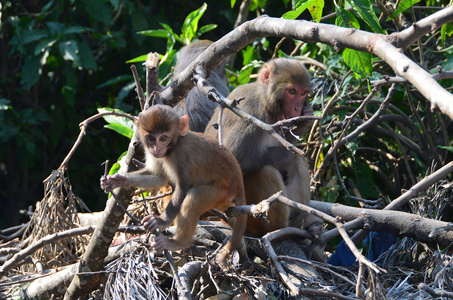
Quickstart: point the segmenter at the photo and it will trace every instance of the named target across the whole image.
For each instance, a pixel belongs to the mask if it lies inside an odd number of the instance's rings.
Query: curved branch
[[[390,35],[376,34],[351,28],[344,28],[328,24],[322,24],[301,20],[289,20],[264,16],[255,19],[244,23],[214,43],[201,55],[190,64],[160,95],[163,103],[175,104],[179,101],[193,88],[194,84],[191,79],[196,65],[201,65],[208,74],[228,56],[237,52],[260,37],[266,36],[285,37],[301,40],[312,43],[321,42],[333,46],[336,51],[347,48],[374,54],[381,58],[392,67],[395,73],[412,83],[432,104],[453,119],[453,95],[448,92],[431,77],[433,76],[403,54],[401,50],[401,40],[406,45],[411,41],[417,39],[421,33],[425,33],[429,26],[430,30],[435,30],[444,24],[453,20],[453,7],[448,7],[416,23],[415,28],[420,28]],[[433,20],[437,21],[434,25]]]
[[[128,114],[116,112],[112,111],[113,112],[105,112],[99,113],[85,120],[78,125],[81,129],[81,130],[77,139],[70,151],[61,164],[59,168],[59,170],[66,168],[68,163],[70,159],[73,155],[80,144],[82,140],[86,133],[86,129],[90,123],[98,119],[108,115],[113,115],[128,118],[134,121],[134,117]]]
[[[404,30],[398,33],[390,35],[396,37],[396,46],[400,48],[405,49],[410,45],[423,36],[428,33],[438,29],[444,24],[448,23],[453,22],[453,6],[451,6],[434,13],[423,19],[418,21],[411,26]]]

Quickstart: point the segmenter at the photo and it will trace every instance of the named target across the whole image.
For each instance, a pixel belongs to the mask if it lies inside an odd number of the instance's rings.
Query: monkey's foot
[[[163,221],[160,217],[153,215],[147,215],[142,219],[141,223],[145,228],[147,230],[153,233],[156,229],[163,229],[167,227],[168,226],[168,222]]]
[[[154,249],[157,252],[161,252],[165,250],[174,251],[182,250],[185,247],[183,247],[175,240],[171,238],[168,238],[162,235],[158,235],[160,236],[155,236],[153,241],[152,241],[151,245]]]

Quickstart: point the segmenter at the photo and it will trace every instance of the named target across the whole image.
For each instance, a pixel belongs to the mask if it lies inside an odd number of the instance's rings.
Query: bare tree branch
[[[265,36],[287,37],[304,41],[310,43],[321,42],[332,46],[338,51],[342,48],[348,48],[370,53],[378,56],[391,66],[396,75],[400,76],[412,83],[432,104],[453,119],[453,95],[448,92],[433,79],[432,75],[403,54],[402,50],[421,35],[438,28],[444,24],[453,21],[453,7],[448,7],[422,20],[418,21],[413,29],[389,35],[376,34],[360,30],[340,27],[333,25],[316,23],[303,20],[289,20],[264,16],[255,19],[244,23],[214,43],[201,55],[164,90],[160,96],[163,102],[169,104],[175,104],[181,100],[195,84],[190,81],[196,65],[202,65],[208,74],[228,56],[237,52],[258,38]]]

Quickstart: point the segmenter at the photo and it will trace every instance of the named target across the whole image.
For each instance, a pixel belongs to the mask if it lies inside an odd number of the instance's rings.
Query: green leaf
[[[47,22],[46,24],[50,31],[53,36],[60,36],[63,32],[65,29],[65,25],[59,22],[53,21],[49,21],[51,22]]]
[[[106,87],[115,85],[119,83],[125,82],[133,80],[133,76],[131,75],[121,75],[116,77],[115,77],[103,83],[96,87],[96,89],[100,89]]]
[[[132,131],[128,128],[120,124],[116,123],[114,123],[110,124],[104,125],[104,127],[112,130],[117,132],[126,137],[130,139],[132,138],[134,132]]]
[[[111,0],[109,1],[116,11],[119,7],[119,0]]]
[[[322,16],[322,14],[324,6],[324,0],[316,0],[315,3],[314,3],[308,7],[308,9],[314,21],[318,22],[319,23]]]
[[[172,38],[173,41],[176,40],[181,43],[184,44],[184,42],[182,38],[178,35],[174,33],[173,29],[171,27],[164,23],[160,23],[169,34],[168,39]],[[167,52],[169,46],[167,41],[167,43]]]
[[[171,49],[171,50],[167,52],[164,58],[160,61],[159,72],[160,75],[159,79],[163,79],[163,77],[171,72],[176,60],[176,55],[178,51],[174,49]]]
[[[73,26],[64,30],[63,33],[64,35],[69,34],[74,34],[83,33],[87,31],[93,31],[92,29],[83,27],[84,26]]]
[[[453,32],[453,25],[450,23],[446,23],[448,24],[444,24],[441,28],[441,31],[442,43],[445,44],[447,34],[450,38],[452,36]]]
[[[436,147],[447,150],[452,153],[453,153],[453,146],[443,146],[439,145]]]
[[[111,8],[108,6],[106,2],[102,1],[82,0],[83,3],[86,8],[85,12],[86,11],[90,17],[97,21],[101,22],[106,25],[111,25],[113,21],[112,16]]]
[[[264,9],[266,6],[267,0],[257,0],[258,7],[262,9]]]
[[[9,105],[11,101],[10,100],[5,98],[1,98],[0,101],[0,111],[4,111],[13,108]]]
[[[190,13],[186,18],[181,29],[181,37],[183,40],[185,45],[191,44],[190,43],[195,36],[198,28],[198,23],[200,19],[206,10],[207,8],[207,4],[203,2],[203,5],[198,9]]]
[[[420,1],[421,0],[401,0],[399,4],[397,9],[387,18],[387,22],[388,21],[393,19],[401,13]]]
[[[384,30],[383,30],[373,9],[371,2],[368,0],[348,0],[348,1],[353,7],[360,17],[366,23],[372,28],[374,32],[378,33],[385,34]]]
[[[231,4],[231,8],[233,8],[236,2],[236,0],[231,0],[230,3]]]
[[[296,10],[290,11],[284,14],[283,14],[282,18],[287,19],[293,20],[299,17],[303,12],[306,9],[311,6],[317,3],[317,0],[311,0],[305,1],[307,0],[300,0],[296,5]]]
[[[212,30],[213,30],[219,26],[216,24],[209,24],[207,25],[206,25],[200,28],[196,34],[196,38],[198,38],[203,34]]]
[[[445,70],[453,70],[453,55],[452,55],[448,57],[446,61],[442,64],[442,68]]]
[[[163,29],[157,29],[153,30],[150,30],[140,31],[136,33],[138,34],[153,37],[163,38],[167,38],[167,37],[169,33],[167,30]]]
[[[41,40],[37,43],[34,53],[36,55],[40,55],[40,54],[45,52],[45,51],[53,46],[57,41],[56,39],[52,38],[46,38]]]
[[[110,169],[108,175],[113,175],[117,173],[118,173],[118,172],[120,169],[120,164],[116,162],[115,162]]]
[[[255,60],[246,65],[240,70],[238,80],[240,85],[248,83],[250,80],[250,76],[255,68],[259,68],[261,66],[261,62]]]
[[[356,185],[362,197],[366,199],[377,199],[379,196],[379,192],[378,194],[377,190],[369,183],[374,182],[375,178],[373,171],[368,164],[363,162],[357,159],[352,161],[352,168],[354,171],[356,179]]]
[[[79,41],[78,43],[79,55],[81,66],[85,69],[90,69],[97,70],[97,64],[95,60],[95,58],[92,51],[89,47],[87,43],[84,41]]]
[[[247,46],[243,51],[242,49],[243,61],[243,65],[247,65],[248,64],[252,61],[254,53],[255,50],[253,46]]]
[[[372,54],[359,51],[351,49],[345,49],[343,53],[343,57],[346,64],[357,74],[361,76],[366,78],[371,76],[372,70]]]
[[[30,89],[37,81],[42,71],[42,65],[41,60],[43,56],[30,56],[25,59],[24,65],[22,68],[22,75],[21,84],[23,84],[25,89]]]
[[[81,66],[81,64],[79,54],[79,48],[76,41],[72,40],[61,42],[58,44],[62,56],[63,56],[64,60],[73,61],[76,66]]]
[[[140,56],[127,61],[125,62],[128,63],[133,63],[142,62],[146,61],[147,57],[147,54],[142,55]]]
[[[133,135],[135,129],[135,125],[133,121],[127,118],[111,115],[103,117],[105,121],[110,124],[103,126],[105,127],[113,130],[131,139]],[[112,111],[116,112],[125,113],[124,112],[118,109],[106,108],[98,108],[99,113],[107,112],[111,112]]]
[[[359,146],[358,142],[356,140],[346,143],[346,147],[350,150],[353,156],[357,155],[356,154],[356,152]]]
[[[22,44],[26,44],[34,42],[39,41],[44,38],[48,37],[49,35],[48,31],[40,30],[35,30],[33,31],[28,32],[24,32],[21,42]]]
[[[238,79],[240,85],[242,85],[248,83],[250,80],[250,76],[254,68],[252,68],[254,67],[249,65],[244,67],[240,70],[240,71]]]
[[[342,27],[346,27],[349,28],[353,27],[357,29],[360,29],[360,25],[358,21],[352,13],[345,9],[339,6],[335,6],[336,13],[337,17],[336,18],[335,25]]]

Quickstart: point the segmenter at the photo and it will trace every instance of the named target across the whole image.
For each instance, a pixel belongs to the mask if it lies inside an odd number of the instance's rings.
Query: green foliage
[[[336,13],[337,16],[335,21],[335,25],[343,27],[360,29],[360,25],[358,21],[354,15],[352,13],[345,9],[341,7],[336,5],[335,7]]]
[[[442,44],[443,42],[444,46],[446,41],[447,36],[450,37],[453,35],[453,27],[452,23],[448,23],[444,25],[443,25],[441,29]]]
[[[44,1],[3,1],[1,6],[2,20],[0,27],[3,60],[0,95],[0,197],[11,199],[23,199],[33,203],[43,196],[38,184],[60,163],[71,147],[79,132],[78,123],[99,111],[105,111],[106,107],[136,115],[139,109],[134,90],[135,85],[127,62],[141,64],[146,58],[146,52],[161,52],[160,80],[170,73],[179,48],[201,37],[216,40],[232,30],[239,8],[236,0],[208,1],[202,5],[187,0],[166,2],[125,0],[67,1],[48,0]],[[337,150],[341,179],[337,177],[332,165],[323,179],[318,197],[330,201],[343,201],[344,192],[339,185],[339,179],[353,180],[363,197],[373,198],[394,193],[410,186],[411,181],[402,162],[405,155],[416,165],[412,171],[413,177],[420,178],[427,171],[427,162],[421,156],[425,153],[415,153],[404,143],[410,140],[421,145],[432,136],[439,152],[451,154],[451,145],[438,144],[440,134],[447,123],[429,110],[429,104],[417,98],[413,100],[420,117],[418,121],[408,104],[406,91],[399,87],[386,114],[396,114],[406,122],[389,121],[377,124],[378,132],[367,132]],[[297,55],[314,59],[324,65],[325,69],[306,64],[315,79],[315,89],[310,103],[314,106],[315,114],[324,116],[312,141],[320,147],[308,147],[309,156],[317,169],[333,143],[322,130],[331,122],[337,125],[333,139],[338,139],[348,118],[368,94],[370,80],[387,75],[394,76],[393,71],[369,54],[347,49],[338,52],[331,46],[319,43],[306,43],[288,40],[280,45],[278,56],[289,56],[296,46],[301,46]],[[292,19],[310,17],[315,21],[378,33],[395,32],[400,14],[408,15],[409,8],[416,10],[416,17],[421,18],[432,12],[414,8],[415,0],[401,0],[395,12],[387,17],[393,21],[377,20],[381,13],[371,0],[347,0],[329,2],[322,0],[277,1],[253,0],[250,9],[249,19],[263,13]],[[90,202],[89,208],[102,209],[105,196],[97,187],[98,179],[103,170],[99,163],[124,151],[135,128],[132,121],[116,117],[106,117],[106,126],[100,121],[90,124],[87,134],[69,165],[73,185],[77,194]],[[278,38],[264,36],[242,50],[228,72],[231,88],[248,83],[261,65],[273,55]],[[412,51],[416,60],[422,62],[419,56],[423,52],[425,67],[434,71],[439,64],[446,70],[453,70],[453,46],[451,40],[453,25],[447,24],[442,27],[439,35],[421,38],[423,50]],[[345,132],[349,133],[375,113],[388,91],[388,87],[384,86]],[[403,183],[393,191],[378,180],[379,176]],[[425,1],[427,5],[448,5],[448,0]],[[442,80],[441,85],[450,88],[453,80]],[[138,67],[139,75],[144,79],[143,68]],[[113,164],[111,172],[116,172],[119,165]],[[320,19],[334,12],[336,17]],[[415,128],[406,126],[415,119]],[[428,132],[420,132],[424,122]],[[403,135],[402,139],[396,141],[395,135]],[[128,138],[118,138],[118,133]],[[294,9],[285,13],[291,5]],[[19,208],[27,207],[22,202]],[[8,215],[17,214],[17,209]]]
[[[348,2],[354,9],[354,11],[374,32],[379,33],[385,34],[385,32],[382,28],[377,17],[375,12],[374,11],[370,0],[348,0]]]
[[[161,25],[164,29],[151,30],[147,30],[139,32],[138,33],[146,36],[162,38],[167,38],[167,53],[172,51],[176,41],[184,45],[190,44],[193,40],[198,38],[205,33],[215,29],[218,26],[214,24],[209,24],[202,27],[198,29],[200,19],[201,19],[207,8],[207,4],[205,2],[200,8],[190,13],[186,18],[181,28],[181,34],[176,34],[170,26],[162,22]],[[137,58],[133,60],[133,61],[137,61]],[[144,58],[146,59],[146,55]]]
[[[400,1],[398,6],[396,10],[389,16],[387,20],[389,20],[393,19],[404,11],[408,9],[415,4],[421,1],[419,0],[404,0]]]
[[[297,18],[307,9],[308,9],[313,19],[317,22],[319,22],[322,15],[322,13],[324,5],[324,0],[299,0],[295,6],[296,8],[295,10],[285,13],[282,17],[286,19],[291,19],[293,20]]]
[[[172,27],[164,23],[160,23],[163,29],[146,30],[138,32],[138,34],[150,37],[162,38],[167,39],[166,52],[164,55],[160,54],[160,71],[159,78],[162,79],[170,72],[176,61],[176,56],[178,51],[174,49],[176,42],[177,42],[183,45],[189,45],[192,41],[197,39],[202,35],[217,28],[217,24],[211,24],[205,25],[198,29],[199,23],[201,18],[207,10],[207,5],[205,2],[200,8],[190,13],[185,19],[181,28],[181,34],[176,34],[172,28]],[[127,61],[127,63],[131,63],[142,62],[146,60],[147,55],[145,54]]]
[[[345,49],[343,52],[343,57],[345,62],[357,75],[365,78],[370,77],[373,70],[372,65],[372,54],[359,51],[351,49]]]
[[[112,115],[108,115],[103,117],[104,119],[108,124],[103,127],[108,128],[115,131],[128,138],[128,139],[132,139],[133,133],[134,135],[135,127],[136,127],[133,121],[127,118],[119,116]],[[98,112],[100,113],[107,112],[111,112],[126,113],[118,109],[106,108],[98,108]]]

